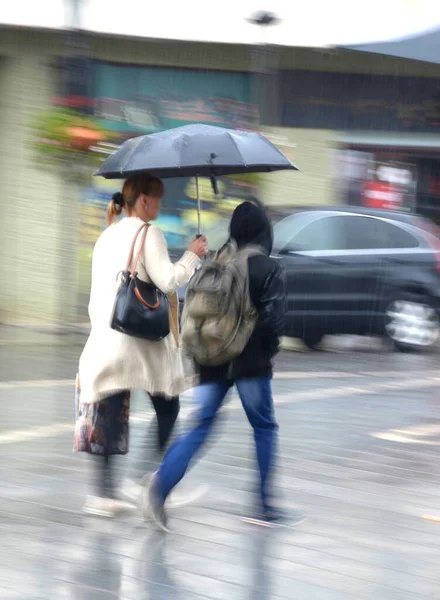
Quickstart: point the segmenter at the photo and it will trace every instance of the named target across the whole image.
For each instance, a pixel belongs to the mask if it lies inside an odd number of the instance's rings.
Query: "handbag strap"
[[[130,274],[135,273],[140,256],[143,250],[147,233],[149,228],[149,224],[144,223],[137,231],[133,239],[130,250],[127,262],[126,269]],[[134,262],[133,261],[134,252],[136,245],[137,240],[141,232],[143,232],[137,253]]]

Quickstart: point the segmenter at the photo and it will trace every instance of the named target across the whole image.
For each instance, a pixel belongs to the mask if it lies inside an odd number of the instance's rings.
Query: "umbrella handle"
[[[196,236],[196,240],[202,236],[201,231],[201,212],[202,208],[200,195],[199,182],[199,177],[200,176],[196,175],[195,180],[196,180],[197,202],[198,229],[198,233]],[[216,179],[214,176],[210,176],[210,179],[213,191],[215,195],[218,195],[218,188]],[[212,153],[211,159],[215,157]]]
[[[199,177],[197,174],[195,178],[196,184],[197,204],[197,210],[198,230],[198,234],[197,238],[201,236],[201,208],[202,210],[201,202],[199,184]]]

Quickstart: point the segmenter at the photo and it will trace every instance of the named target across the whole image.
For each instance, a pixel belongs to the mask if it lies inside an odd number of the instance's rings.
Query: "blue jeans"
[[[205,384],[196,388],[196,402],[200,407],[196,418],[197,423],[196,427],[179,439],[170,447],[158,471],[158,478],[159,490],[164,501],[173,488],[183,477],[191,461],[206,440],[212,428],[217,412],[221,406],[232,384],[226,380]],[[270,376],[260,378],[242,379],[235,382],[241,402],[254,432],[257,458],[260,476],[260,489],[262,509],[266,510],[270,505],[270,476],[274,463],[278,426],[275,420]]]

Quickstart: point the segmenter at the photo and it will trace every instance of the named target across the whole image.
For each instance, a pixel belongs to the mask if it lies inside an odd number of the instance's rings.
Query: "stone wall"
[[[66,256],[61,251],[63,247],[60,225],[63,191],[57,178],[41,172],[35,167],[32,152],[29,146],[29,122],[35,110],[46,105],[54,92],[54,82],[50,57],[45,49],[39,51],[38,46],[17,48],[15,52],[6,54],[0,46],[0,103],[0,180],[2,184],[1,196],[0,243],[1,254],[0,269],[0,322],[23,322],[56,321],[59,317],[59,303],[57,295]]]

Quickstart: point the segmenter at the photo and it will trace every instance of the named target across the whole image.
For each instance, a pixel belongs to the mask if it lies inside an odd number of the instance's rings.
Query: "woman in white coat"
[[[188,282],[192,274],[208,251],[206,238],[202,237],[193,240],[178,262],[173,264],[170,260],[164,236],[157,226],[149,226],[143,249],[135,248],[135,254],[140,250],[137,272],[141,280],[153,283],[170,298],[170,334],[160,342],[135,338],[115,331],[109,327],[115,298],[118,288],[118,274],[125,269],[133,239],[140,226],[157,218],[164,189],[162,181],[146,173],[139,173],[128,178],[123,185],[122,193],[115,194],[108,206],[107,219],[109,226],[98,239],[93,252],[91,289],[89,307],[91,331],[80,359],[79,374],[81,389],[81,403],[105,403],[108,424],[104,429],[104,457],[97,457],[96,496],[89,497],[84,508],[86,512],[111,515],[121,509],[122,505],[114,496],[111,463],[112,445],[119,434],[118,419],[126,392],[133,389],[144,390],[149,393],[157,416],[158,428],[158,449],[164,449],[179,413],[179,394],[193,385],[192,375],[185,373],[178,339],[178,302],[176,290]],[[120,215],[124,209],[127,216],[112,224],[114,217]]]

